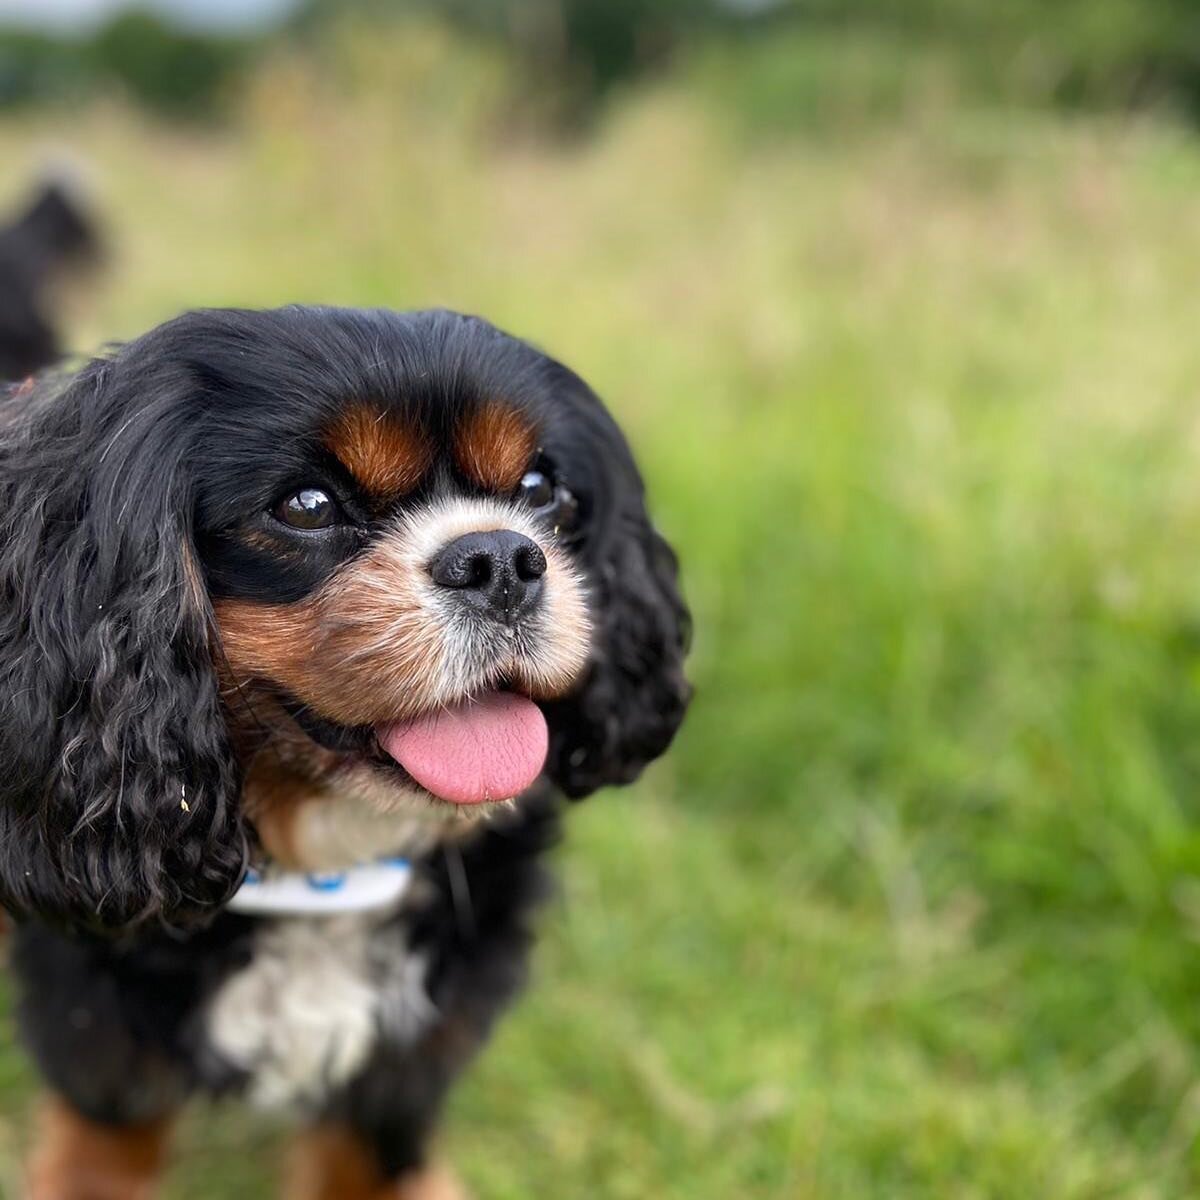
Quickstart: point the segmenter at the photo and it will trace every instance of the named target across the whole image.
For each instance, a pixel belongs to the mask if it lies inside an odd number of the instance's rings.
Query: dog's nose
[[[539,599],[547,566],[545,555],[533,540],[515,531],[501,530],[465,534],[448,543],[428,566],[432,578],[439,586],[458,591],[464,601],[476,606],[498,620],[510,623],[529,611]]]

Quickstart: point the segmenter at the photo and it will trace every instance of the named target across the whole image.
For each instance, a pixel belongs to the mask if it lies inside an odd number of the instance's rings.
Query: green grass
[[[378,82],[391,48],[348,42],[335,86],[294,61],[272,64],[233,131],[204,137],[145,127],[120,109],[0,126],[5,162],[24,162],[46,138],[76,140],[99,166],[117,241],[114,277],[75,326],[78,346],[134,332],[186,305],[300,300],[465,307],[546,345],[588,376],[619,414],[643,460],[660,523],[679,546],[696,621],[694,711],[675,749],[635,790],[599,797],[575,810],[560,862],[565,898],[548,916],[532,989],[453,1101],[445,1148],[483,1200],[524,1197],[1167,1198],[1200,1192],[1200,289],[1200,145],[1171,126],[958,113],[739,149],[689,96],[664,87],[619,107],[593,145],[556,149],[479,135],[487,71],[468,72],[472,101],[445,115],[447,48],[431,38],[410,44],[394,85]],[[184,1200],[263,1194],[279,1146],[275,1126],[235,1111],[194,1115],[169,1195]],[[17,1050],[0,1052],[0,1182],[14,1177],[33,1087]]]

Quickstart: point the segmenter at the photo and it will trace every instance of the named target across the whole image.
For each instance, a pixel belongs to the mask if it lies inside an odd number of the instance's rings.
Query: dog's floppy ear
[[[148,923],[182,926],[214,910],[236,887],[244,871],[246,843],[237,808],[239,781],[228,741],[210,651],[210,612],[191,546],[186,438],[170,412],[170,385],[138,364],[136,346],[113,362],[92,362],[64,389],[45,384],[31,396],[12,395],[5,403],[0,451],[0,901],[13,910],[78,927],[117,931]]]
[[[690,637],[690,616],[679,591],[676,554],[652,525],[646,509],[643,484],[620,432],[588,391],[587,423],[591,441],[605,449],[605,461],[596,483],[591,539],[579,552],[592,590],[593,640],[592,661],[580,686],[571,695],[546,707],[551,733],[547,773],[568,796],[578,799],[604,786],[630,783],[652,761],[666,750],[683,719],[692,692],[683,670]]]

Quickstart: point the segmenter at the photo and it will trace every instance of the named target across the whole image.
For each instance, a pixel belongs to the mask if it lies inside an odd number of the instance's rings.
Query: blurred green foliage
[[[640,0],[306,0],[282,35],[319,43],[349,19],[380,25],[433,17],[499,49],[507,60],[511,103],[561,128],[586,126],[620,86],[684,67],[707,79],[715,99],[750,129],[783,130],[838,117],[891,113],[942,88],[957,102],[1121,109],[1169,106],[1200,120],[1200,7],[1191,0],[1010,0],[1002,4],[977,0]],[[24,32],[0,32],[0,104],[67,101],[116,87],[154,110],[173,116],[210,117],[219,114],[271,39],[223,37],[180,30],[137,10],[118,16],[89,37],[64,39]]]
[[[723,97],[754,124],[781,127],[807,122],[831,101],[842,111],[862,112],[893,105],[899,93],[925,91],[932,67],[966,99],[1113,108],[1174,104],[1200,120],[1200,7],[1188,0],[1013,0],[999,4],[981,0],[683,0],[369,0],[311,0],[305,11],[308,24],[356,10],[381,21],[424,9],[505,47],[526,90],[566,121],[585,120],[618,85],[665,70],[700,53],[713,61],[729,92]]]
[[[221,100],[223,86],[247,63],[253,44],[247,40],[183,32],[146,12],[130,11],[102,27],[86,46],[87,57],[96,76],[108,75],[121,83],[135,100],[167,113],[184,115],[212,111]]]
[[[1200,119],[1200,8],[1191,0],[1017,0],[989,4],[983,0],[792,0],[789,10],[816,27],[883,33],[920,53],[936,53],[953,60],[959,87],[984,99],[1003,98],[1027,103],[1087,107],[1128,108],[1165,103],[1178,104]]]
[[[75,103],[106,91],[117,91],[149,109],[169,117],[206,118],[217,114],[258,46],[253,39],[186,31],[148,12],[134,10],[117,15],[86,37],[61,37],[23,30],[0,30],[0,107]]]

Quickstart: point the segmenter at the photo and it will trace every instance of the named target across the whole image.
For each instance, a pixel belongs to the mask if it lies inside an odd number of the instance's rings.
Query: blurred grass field
[[[397,46],[348,36],[332,75],[282,55],[261,74],[232,129],[188,133],[147,123],[119,105],[0,122],[8,194],[45,145],[69,143],[93,162],[114,236],[113,273],[71,330],[81,351],[195,305],[302,301],[466,308],[545,346],[587,376],[617,412],[643,462],[659,522],[679,547],[696,622],[696,705],[675,749],[635,790],[598,797],[574,811],[560,861],[564,898],[547,916],[533,986],[452,1103],[445,1147],[480,1198],[1162,1198],[1200,1194],[1200,393],[1200,140],[1173,124],[929,105],[898,118],[745,143],[715,105],[683,84],[650,87],[614,108],[591,143],[562,147],[490,132],[491,70],[431,33]],[[276,1124],[238,1111],[200,1110],[189,1120],[169,1194],[175,1200],[264,1195],[281,1145]],[[12,1196],[34,1088],[29,1069],[7,1035],[0,1050],[0,1178]]]

